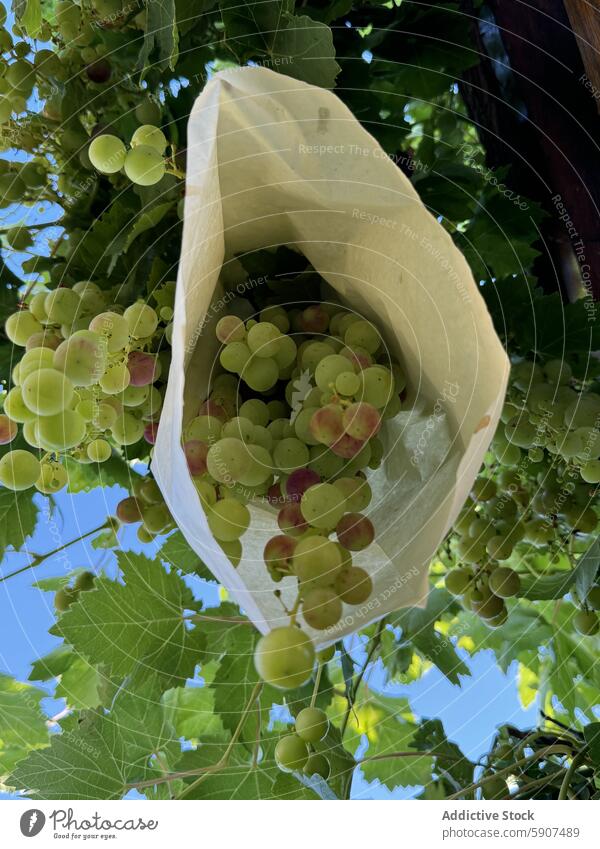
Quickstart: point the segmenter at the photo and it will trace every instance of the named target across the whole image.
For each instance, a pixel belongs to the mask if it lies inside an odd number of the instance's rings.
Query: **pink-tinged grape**
[[[382,340],[380,335],[376,328],[369,322],[365,320],[360,320],[354,322],[349,326],[344,335],[344,341],[346,346],[350,348],[360,347],[367,350],[370,354],[374,354],[380,346]]]
[[[345,510],[345,498],[332,484],[324,483],[319,483],[305,491],[300,502],[302,513],[307,522],[317,528],[330,531],[337,525]]]
[[[152,147],[161,155],[165,152],[167,145],[167,140],[164,134],[158,127],[151,124],[143,124],[135,130],[131,138],[130,143],[132,149],[141,145],[146,145]]]
[[[273,387],[276,383],[279,377],[279,369],[274,359],[253,356],[249,361],[244,368],[241,374],[242,378],[251,389],[258,392],[265,392]]]
[[[359,513],[346,513],[336,526],[336,532],[338,540],[343,547],[352,551],[360,551],[366,548],[372,543],[375,534],[372,522],[366,517]]]
[[[129,355],[127,365],[130,375],[130,386],[142,387],[153,383],[158,377],[160,373],[160,366],[159,362],[153,355],[139,351],[132,351]]]
[[[158,433],[158,422],[152,422],[145,425],[143,435],[144,440],[151,445],[155,445]]]
[[[316,410],[311,417],[309,425],[311,435],[321,444],[329,446],[338,441],[344,435],[344,428],[342,411],[339,406],[333,404],[329,404]]]
[[[0,483],[7,488],[13,491],[19,491],[27,489],[34,485],[40,474],[40,464],[38,459],[30,452],[22,449],[7,452],[0,460]]]
[[[112,453],[111,445],[104,439],[99,438],[92,441],[87,447],[87,453],[89,458],[94,462],[102,463],[109,459]]]
[[[51,416],[66,408],[72,403],[74,396],[73,386],[70,380],[59,371],[49,368],[43,368],[29,375],[24,382],[21,388],[23,401],[30,410],[40,416]]]
[[[3,406],[5,414],[13,421],[19,423],[25,423],[36,419],[36,414],[27,407],[23,399],[21,386],[15,386],[9,391],[4,400]]]
[[[221,439],[210,447],[207,456],[207,469],[212,478],[221,483],[229,483],[237,481],[247,472],[253,462],[243,442],[231,437]]]
[[[291,570],[293,555],[297,545],[297,540],[288,535],[277,535],[269,540],[265,546],[263,556],[269,571],[277,573],[289,573]]]
[[[343,417],[343,425],[346,432],[351,436],[360,440],[367,440],[379,432],[381,424],[381,418],[376,408],[370,404],[362,401],[352,404],[344,410]]]
[[[61,287],[48,293],[45,298],[44,305],[48,318],[49,323],[69,326],[76,317],[80,307],[80,296],[70,288]]]
[[[67,339],[61,343],[54,353],[53,358],[54,368],[64,373],[75,386],[88,386],[98,383],[106,368],[107,358],[106,346],[99,334],[89,330],[78,330]],[[38,349],[43,351],[48,349]]]
[[[141,406],[145,401],[149,393],[149,386],[132,386],[131,384],[120,394],[120,399],[124,407],[136,408]]]
[[[361,392],[361,400],[372,405],[378,409],[382,409],[390,400],[394,393],[394,381],[391,372],[387,369],[381,366],[371,366],[361,372],[362,383]]]
[[[366,509],[371,501],[372,493],[370,486],[366,479],[359,477],[344,477],[334,481],[333,485],[340,490],[346,500],[345,505],[347,510],[357,513]]]
[[[75,410],[66,409],[53,415],[41,417],[38,423],[38,429],[39,441],[46,450],[52,450],[63,451],[74,447],[81,443],[84,438],[86,430],[86,422]]]
[[[264,402],[257,398],[253,398],[244,402],[239,409],[239,416],[248,419],[252,424],[264,427],[266,427],[269,421],[269,414],[267,406]]]
[[[251,420],[242,416],[238,416],[231,419],[222,426],[222,435],[225,437],[235,438],[247,443],[252,441],[254,430],[254,426]]]
[[[248,528],[250,521],[250,514],[246,506],[233,498],[225,498],[207,510],[207,518],[210,530],[217,540],[228,541],[239,539]]]
[[[315,406],[305,406],[296,416],[293,423],[294,432],[299,439],[307,445],[312,446],[319,444],[318,440],[311,434],[310,423],[313,415],[318,411],[319,407]]]
[[[317,535],[305,537],[299,540],[294,553],[293,562],[293,569],[299,581],[317,586],[328,586],[333,584],[340,569],[342,562],[340,553],[336,544],[324,536]]]
[[[135,497],[131,496],[121,500],[117,505],[116,514],[120,521],[125,524],[133,524],[142,521],[142,515],[139,503]]]
[[[239,374],[244,370],[249,361],[251,356],[251,352],[248,346],[245,342],[240,341],[227,344],[220,354],[220,363],[227,371]]]
[[[305,333],[318,334],[324,334],[328,328],[329,324],[329,315],[321,305],[312,305],[303,310],[300,320],[301,326]]]
[[[229,315],[220,319],[216,326],[216,336],[219,341],[226,344],[233,342],[243,342],[246,337],[246,330],[243,322],[237,316]]]
[[[337,577],[335,583],[335,588],[341,599],[343,601],[351,605],[356,605],[361,604],[368,600],[372,592],[373,588],[371,579],[367,572],[361,568],[357,567],[351,567],[341,571]]]
[[[364,447],[365,445],[365,441],[356,438],[347,433],[343,433],[341,437],[336,441],[330,447],[334,454],[345,459],[351,459],[357,456]]]
[[[43,462],[40,466],[40,473],[35,483],[36,490],[44,494],[51,495],[63,489],[66,485],[68,481],[68,474],[65,468],[61,464],[54,462]]]
[[[202,404],[198,413],[199,416],[211,416],[216,418],[223,423],[227,421],[228,417],[227,411],[213,399],[207,399]]]
[[[344,371],[337,375],[335,382],[335,389],[337,393],[346,396],[352,396],[358,393],[360,389],[361,383],[360,379],[356,373],[352,371]]]
[[[333,626],[340,620],[343,610],[342,602],[334,590],[328,587],[313,587],[305,593],[302,605],[302,614],[307,624],[317,630],[324,630]]]
[[[5,324],[5,332],[8,338],[12,343],[21,347],[25,346],[30,336],[44,330],[39,321],[28,310],[22,310],[9,316]]]
[[[353,348],[344,347],[340,351],[340,355],[349,360],[357,374],[372,365],[373,359],[367,350],[359,347]]]
[[[269,322],[258,322],[249,329],[247,336],[247,343],[250,350],[255,357],[262,358],[271,358],[277,353],[282,335],[279,328]]]
[[[318,387],[323,391],[328,391],[331,387],[335,385],[336,378],[341,374],[348,371],[348,360],[344,357],[338,354],[333,354],[322,358],[317,365],[315,371],[315,381]]]
[[[5,445],[13,441],[18,432],[18,424],[5,415],[0,415],[0,444]]]
[[[277,468],[283,472],[290,472],[296,469],[304,467],[309,463],[309,451],[306,445],[298,439],[291,437],[283,439],[277,443],[273,452],[273,460]]]
[[[143,421],[131,413],[124,412],[117,417],[111,428],[111,433],[114,440],[120,445],[128,445],[135,444],[143,437],[144,425]]]
[[[284,503],[286,499],[282,493],[281,486],[280,482],[276,482],[269,487],[267,494],[267,500],[271,505],[277,506]]]
[[[118,362],[110,365],[99,381],[100,386],[106,395],[115,395],[124,391],[130,383],[130,374],[125,363]]]
[[[300,687],[310,679],[313,670],[315,658],[315,650],[312,642],[304,632],[293,626],[275,628],[268,634],[260,638],[255,649],[254,660],[257,672],[264,681],[280,689],[286,690]]]
[[[306,468],[300,468],[293,471],[286,480],[285,487],[286,496],[293,501],[299,501],[306,490],[312,486],[320,482],[320,476],[315,472]]]
[[[300,363],[302,370],[308,369],[313,373],[321,360],[330,355],[335,355],[335,350],[332,344],[319,341],[311,341],[298,352],[300,357]]]
[[[105,341],[107,347],[108,353],[115,353],[125,348],[129,342],[129,325],[124,317],[114,312],[108,311],[99,314],[92,319],[89,324],[89,329],[94,332],[99,334]]]
[[[154,309],[140,300],[127,308],[124,313],[124,318],[128,326],[131,336],[136,339],[150,337],[155,331],[158,324],[158,316]]]
[[[301,710],[298,714],[295,720],[295,730],[299,737],[308,743],[315,744],[319,742],[325,738],[329,729],[329,721],[325,713],[321,709],[314,707],[309,707]]]
[[[127,152],[123,167],[126,176],[134,183],[141,186],[152,186],[159,182],[165,174],[165,163],[162,155],[153,147],[149,145],[138,145]]]
[[[121,170],[125,162],[127,151],[124,143],[118,137],[111,134],[101,134],[92,140],[88,149],[88,153],[91,164],[101,173],[106,174],[111,174],[116,173]]]
[[[303,769],[304,775],[311,777],[311,776],[318,775],[326,781],[330,777],[331,768],[330,763],[326,756],[321,753],[311,753]]]
[[[279,528],[286,534],[296,537],[302,535],[309,527],[301,512],[300,505],[296,502],[290,502],[282,506],[278,514],[277,520]]]
[[[31,335],[28,339],[25,346],[27,351],[28,351],[38,348],[47,348],[55,351],[62,342],[62,338],[51,331],[45,330]]]
[[[296,734],[282,736],[277,743],[275,749],[275,760],[280,769],[285,772],[301,772],[308,761],[309,753],[307,746]]]

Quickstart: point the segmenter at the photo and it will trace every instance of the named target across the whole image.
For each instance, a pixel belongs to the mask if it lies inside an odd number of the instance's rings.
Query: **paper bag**
[[[289,623],[281,602],[293,605],[297,583],[292,576],[274,585],[261,557],[266,541],[278,531],[274,509],[264,504],[251,504],[252,525],[243,537],[243,561],[235,569],[211,535],[181,448],[182,427],[197,414],[218,361],[218,345],[213,328],[226,311],[232,293],[223,288],[223,279],[235,280],[239,267],[236,254],[285,244],[302,252],[327,283],[336,299],[374,321],[406,372],[409,393],[402,412],[383,427],[385,462],[369,479],[374,493],[368,514],[376,529],[376,542],[353,560],[368,571],[373,581],[373,596],[361,606],[345,606],[341,622],[324,632],[313,631],[299,620],[318,646],[324,646],[400,607],[425,605],[430,560],[461,509],[496,428],[510,367],[469,267],[443,227],[425,208],[413,186],[335,94],[263,68],[250,67],[217,73],[196,101],[189,119],[184,227],[172,337],[172,364],[151,467],[175,520],[189,543],[262,633]],[[274,588],[282,591],[281,601],[273,595]],[[248,292],[249,281],[238,288]]]

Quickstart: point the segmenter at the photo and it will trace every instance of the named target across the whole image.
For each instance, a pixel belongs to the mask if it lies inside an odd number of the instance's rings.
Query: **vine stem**
[[[0,583],[5,581],[32,568],[39,566],[42,562],[60,552],[70,546],[100,531],[111,527],[111,522],[107,520],[101,525],[65,543],[51,551],[41,555],[35,555],[30,563],[21,568],[1,577],[0,578]]]
[[[368,651],[366,659],[357,676],[352,688],[352,694],[350,699],[348,699],[348,703],[340,731],[342,739],[343,739],[352,709],[354,703],[359,689],[367,669],[380,643],[383,630],[385,626],[385,617],[379,623],[376,633],[373,637],[371,645]]]
[[[587,755],[587,747],[584,747],[574,756],[565,774],[559,793],[558,800],[563,800],[567,798],[570,784],[574,774]]]
[[[222,757],[216,764],[209,768],[179,794],[176,798],[178,800],[184,799],[206,778],[211,774],[219,771],[227,765],[230,755],[240,736],[246,721],[262,689],[263,685],[260,680],[255,686],[248,701],[232,737]]]
[[[459,798],[465,794],[476,790],[495,778],[511,774],[518,767],[527,764],[532,761],[542,758],[550,754],[565,754],[564,746],[550,746],[535,752],[529,756],[524,757],[516,761],[508,767],[493,773],[447,797],[447,801]]]
[[[310,706],[312,709],[315,705],[317,696],[322,674],[323,667],[324,663],[319,663],[317,669],[313,690],[311,697]]]

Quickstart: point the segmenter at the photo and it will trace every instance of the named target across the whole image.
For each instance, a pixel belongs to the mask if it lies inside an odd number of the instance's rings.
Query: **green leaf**
[[[442,774],[457,790],[471,783],[473,778],[474,765],[462,752],[458,745],[447,739],[442,723],[439,719],[428,719],[423,721],[414,736],[412,746],[418,750],[434,752],[434,771],[438,774]]]
[[[215,578],[188,543],[183,534],[179,531],[174,531],[166,540],[159,550],[158,555],[164,562],[186,574],[192,574],[196,575],[204,580],[215,582]]]
[[[171,201],[164,203],[155,205],[155,206],[141,212],[137,218],[127,236],[123,250],[127,251],[135,239],[143,233],[157,226],[167,213],[174,208],[175,204]]]
[[[48,736],[46,721],[39,704],[40,700],[47,695],[43,691],[28,684],[17,682],[9,676],[0,674],[0,739],[4,745],[34,746],[47,744]]]
[[[154,70],[163,71],[167,68],[174,70],[178,55],[178,30],[176,20],[175,0],[146,0],[146,19],[143,45],[140,51],[137,66],[144,72],[150,67]]]
[[[519,663],[517,676],[519,700],[523,708],[526,709],[535,701],[539,690],[539,676],[530,668],[523,663]]]
[[[63,673],[73,662],[76,656],[71,647],[65,644],[61,644],[45,656],[35,661],[32,665],[32,669],[28,680],[33,681],[47,681],[57,677]]]
[[[39,509],[32,499],[36,491],[28,490],[16,492],[4,488],[0,490],[0,557],[3,557],[4,553],[8,547],[12,547],[16,551],[20,550],[26,538],[32,535],[36,526]]]
[[[590,751],[590,756],[597,770],[600,769],[600,722],[592,722],[584,727],[584,736]]]
[[[118,485],[126,489],[131,489],[133,481],[140,477],[123,458],[114,453],[108,460],[100,464],[81,464],[67,456],[63,459],[63,463],[67,469],[69,477],[68,491],[72,493],[78,493],[82,491],[88,492],[95,488]]]
[[[254,648],[258,635],[254,629],[242,625],[230,630],[226,640],[225,653],[221,660],[212,685],[215,701],[215,709],[220,716],[224,727],[233,732],[239,723],[241,715],[248,704],[252,691],[259,679],[254,664]],[[248,721],[243,729],[248,731],[253,722]]]
[[[236,800],[316,798],[310,791],[306,791],[290,776],[282,777],[282,773],[272,760],[253,768],[247,764],[237,764],[228,766],[203,780],[185,799]]]
[[[168,719],[173,726],[177,735],[192,741],[201,741],[206,738],[214,740],[222,739],[226,741],[229,735],[225,731],[221,718],[215,711],[215,692],[207,685],[201,687],[197,686],[190,686],[183,688],[174,688],[163,694],[163,701]]]
[[[105,665],[112,674],[118,677],[124,677],[141,668],[148,674],[157,673],[164,689],[184,682],[187,677],[191,677],[198,662],[202,639],[199,629],[188,629],[184,616],[184,610],[193,610],[198,606],[190,591],[176,573],[167,573],[160,563],[152,561],[143,556],[119,551],[117,556],[124,584],[103,577],[98,579],[93,590],[81,594],[78,601],[71,606],[50,632],[61,636],[94,665]]]
[[[584,600],[595,581],[600,567],[600,536],[594,542],[590,548],[578,559],[574,574],[575,585],[580,599]]]
[[[519,593],[519,597],[531,600],[549,600],[561,598],[568,592],[575,578],[575,571],[570,572],[538,576],[527,574],[520,575],[521,583],[521,589]]]
[[[30,38],[35,38],[39,35],[42,24],[42,11],[41,0],[13,0],[12,7],[15,17],[18,22],[25,30]]]
[[[60,675],[60,679],[57,685],[55,693],[56,698],[64,697],[68,707],[76,710],[94,708],[100,705],[101,699],[99,692],[100,678],[98,670],[92,666],[82,657],[73,656],[72,660]]]

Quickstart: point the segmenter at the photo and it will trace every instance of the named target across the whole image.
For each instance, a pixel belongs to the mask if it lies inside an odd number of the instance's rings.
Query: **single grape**
[[[600,610],[600,586],[596,585],[596,586],[591,587],[587,594],[586,598],[586,602],[587,606],[596,611]]]
[[[47,348],[54,350],[58,347],[62,340],[63,339],[54,333],[45,330],[44,331],[32,334],[28,339],[25,346],[27,351],[37,348]]]
[[[353,512],[359,513],[363,511],[369,506],[372,496],[372,492],[369,484],[365,478],[361,477],[343,477],[334,481],[333,484],[342,494],[346,500],[345,505],[346,510]]]
[[[14,491],[19,491],[27,489],[36,483],[40,473],[40,464],[37,458],[33,454],[28,451],[20,449],[16,449],[5,454],[0,460],[0,483],[7,488]]]
[[[87,453],[89,458],[94,462],[104,462],[110,458],[112,451],[110,444],[105,439],[94,439],[87,447]]]
[[[580,610],[573,616],[573,624],[578,633],[584,636],[590,636],[598,633],[600,625],[597,614],[592,611]]]
[[[334,583],[341,567],[342,560],[336,544],[321,535],[315,535],[300,539],[295,549],[293,560],[294,571],[299,581],[319,586],[328,586]]]
[[[212,397],[203,402],[199,410],[198,415],[213,416],[223,423],[225,423],[229,417],[227,412],[224,407],[217,403]]]
[[[43,494],[51,495],[63,489],[66,485],[68,481],[68,474],[65,468],[60,464],[56,462],[43,462],[40,466],[40,473],[35,483],[36,489]]]
[[[489,588],[495,595],[501,598],[509,598],[518,595],[521,588],[521,582],[518,574],[512,569],[505,567],[497,567],[492,572],[489,579]]]
[[[291,472],[285,483],[285,492],[288,498],[294,501],[299,501],[306,490],[320,482],[319,474],[309,469],[299,468]]]
[[[77,599],[79,594],[75,589],[66,587],[60,589],[55,593],[54,602],[55,609],[60,613],[65,612]]]
[[[122,523],[131,524],[141,521],[142,515],[139,502],[135,497],[130,496],[124,499],[123,499],[117,504],[116,513],[117,516]]]
[[[203,507],[211,506],[215,504],[217,500],[217,494],[214,486],[206,480],[197,478],[193,481]]]
[[[89,330],[78,330],[59,345],[53,356],[53,367],[62,372],[70,379],[74,386],[88,386],[98,383],[105,371],[107,360],[106,346],[99,334]],[[43,351],[48,349],[38,349]]]
[[[247,530],[250,522],[250,514],[246,506],[231,497],[218,502],[206,512],[210,529],[216,539],[227,542],[237,539]]]
[[[298,351],[298,356],[300,360],[300,365],[303,371],[308,369],[312,374],[321,360],[328,356],[335,354],[335,349],[331,343],[319,341],[311,341],[304,347]]]
[[[331,770],[330,764],[326,756],[320,753],[311,753],[303,769],[303,773],[308,776],[318,775],[326,781],[329,777]]]
[[[165,152],[167,145],[167,140],[164,134],[158,127],[148,124],[144,124],[136,129],[130,141],[131,148],[134,148],[143,145],[153,148],[161,155]]]
[[[88,151],[89,158],[94,168],[104,174],[112,174],[120,171],[124,165],[127,153],[125,145],[118,137],[110,134],[101,134],[92,140],[89,146]]]
[[[456,568],[446,574],[445,579],[445,584],[446,588],[452,595],[459,596],[463,595],[470,586],[472,578],[472,573],[465,569]]]
[[[345,396],[353,396],[359,392],[361,384],[360,377],[352,371],[343,371],[335,378],[335,388],[338,393]]]
[[[270,418],[269,411],[266,404],[258,398],[251,398],[243,403],[239,409],[239,416],[247,419],[253,424],[266,428]]]
[[[253,461],[243,442],[233,437],[222,438],[210,447],[206,458],[208,471],[211,476],[220,483],[229,483],[237,481],[248,472]]]
[[[240,475],[239,479],[239,483],[246,487],[253,488],[264,484],[268,481],[272,481],[273,460],[270,453],[264,447],[257,445],[248,445],[246,449],[250,457],[251,462],[247,470]]]
[[[318,387],[323,391],[329,390],[331,387],[335,387],[335,382],[338,376],[348,371],[348,360],[344,357],[337,354],[332,354],[321,359],[315,369],[315,381]]]
[[[240,374],[242,378],[250,388],[257,392],[266,392],[274,386],[279,377],[279,369],[275,360],[263,357],[253,356],[247,363]]]
[[[248,444],[251,442],[254,434],[254,425],[250,419],[240,415],[231,419],[222,426],[221,432],[223,437],[235,438]],[[207,440],[213,438],[213,441],[216,433],[216,424],[213,423],[213,432],[210,434],[202,434],[203,438]]]
[[[343,433],[341,437],[330,446],[331,449],[336,455],[345,459],[355,459],[366,446],[365,441],[356,438],[347,433]],[[350,471],[348,466],[345,471]]]
[[[108,366],[104,374],[100,379],[99,384],[105,394],[110,395],[115,395],[124,391],[130,383],[130,374],[125,363],[121,362],[117,362]]]
[[[43,328],[39,321],[27,310],[23,310],[9,316],[5,324],[5,332],[8,338],[12,343],[21,347],[25,346],[30,336],[37,333],[41,332]]]
[[[306,742],[313,744],[317,743],[324,739],[328,732],[329,728],[329,722],[327,716],[321,709],[314,707],[308,707],[300,711],[297,716],[295,722],[295,730],[297,735]]]
[[[34,372],[42,368],[53,368],[54,353],[50,348],[36,348],[26,352],[21,359],[18,365],[18,380],[21,385],[27,377]],[[16,382],[17,375],[13,375],[13,381]]]
[[[378,409],[383,409],[391,399],[394,393],[394,380],[390,371],[384,367],[380,366],[371,366],[361,371],[361,401],[368,403]]]
[[[94,589],[96,576],[93,572],[85,571],[79,574],[76,579],[74,585],[74,589],[77,591],[81,591],[86,592]]]
[[[588,483],[592,484],[596,484],[600,483],[600,459],[592,459],[594,460],[589,460],[581,467],[580,472],[582,479]]]
[[[309,526],[303,516],[300,506],[297,502],[293,502],[282,505],[277,518],[278,525],[282,532],[295,537],[302,536]]]
[[[127,308],[124,313],[124,318],[127,323],[131,336],[136,339],[149,337],[154,333],[158,325],[158,316],[154,309],[140,300]]]
[[[111,428],[111,434],[116,443],[120,445],[131,445],[136,443],[143,437],[144,429],[144,422],[131,413],[124,412],[118,415]]]
[[[199,476],[205,474],[207,470],[207,456],[209,448],[207,444],[199,440],[189,440],[184,444],[183,448],[189,471],[192,476]]]
[[[569,364],[565,361],[555,359],[547,362],[543,368],[547,380],[554,385],[565,385],[569,383],[572,377],[572,370]]]
[[[52,291],[47,294],[44,302],[44,306],[50,323],[69,326],[76,317],[79,309],[81,300],[79,295],[71,289],[65,287],[61,287]]]
[[[365,570],[359,567],[350,567],[342,570],[335,580],[335,588],[341,600],[351,605],[357,605],[367,601],[371,594],[373,589],[372,580]]]
[[[511,539],[501,535],[496,535],[487,540],[485,546],[486,552],[492,559],[499,560],[505,560],[509,559],[513,551],[514,545]]]
[[[126,319],[117,313],[108,311],[99,314],[92,319],[89,324],[89,329],[103,337],[106,343],[108,353],[115,353],[124,349],[129,344],[129,325]]]
[[[302,513],[307,522],[317,528],[329,531],[334,529],[342,517],[345,507],[345,498],[332,484],[319,483],[305,491],[300,502]]]
[[[142,505],[142,516],[143,524],[147,531],[152,534],[159,534],[165,532],[172,520],[171,515],[167,507],[163,502],[158,504]]]
[[[269,540],[264,549],[263,556],[268,569],[274,580],[280,579],[285,574],[289,574],[291,570],[292,560],[297,545],[297,541],[288,535],[277,535]]]
[[[74,396],[73,386],[70,380],[59,371],[49,368],[43,368],[27,376],[21,388],[23,403],[33,412],[41,416],[51,416],[66,408],[72,403]]]
[[[136,387],[142,387],[153,383],[160,375],[160,362],[153,355],[139,351],[133,351],[128,355],[127,365],[130,375],[130,385]]]
[[[329,315],[323,307],[323,305],[318,304],[307,307],[303,310],[300,317],[300,324],[301,328],[305,333],[318,334],[324,334],[329,326]]]
[[[343,436],[344,432],[343,417],[341,408],[333,404],[329,404],[316,410],[312,415],[309,422],[310,433],[318,443],[329,446],[333,445],[336,442]]]
[[[120,395],[120,399],[124,407],[137,408],[141,406],[147,398],[149,393],[149,388],[147,385],[143,386],[134,386],[130,383],[123,391]]]
[[[6,415],[0,415],[0,444],[3,445],[8,444],[14,440],[18,432],[18,426],[16,422],[12,420]]]
[[[358,320],[351,323],[344,335],[344,341],[346,346],[353,349],[357,346],[366,350],[371,354],[374,354],[380,346],[382,341],[379,333],[371,323],[365,320]]]
[[[293,424],[293,431],[298,438],[307,445],[312,446],[320,444],[318,439],[313,436],[310,425],[313,415],[318,411],[319,407],[310,406],[306,406],[295,416]],[[276,430],[272,427],[282,420],[278,420],[269,424],[269,429]],[[274,438],[282,439],[284,434],[280,435],[274,433]],[[290,427],[288,420],[283,424],[283,428]]]
[[[255,651],[254,660],[257,671],[261,678],[268,683],[280,689],[293,689],[301,686],[307,682],[312,674],[315,658],[315,652],[313,644],[306,634],[294,626],[287,626],[274,629],[258,641]]]
[[[295,341],[289,336],[282,335],[278,341],[278,347],[273,357],[280,371],[280,376],[284,376],[282,372],[291,367],[295,363],[298,350]]]
[[[366,548],[372,543],[375,534],[372,522],[366,517],[359,513],[346,513],[340,520],[336,527],[336,532],[339,543],[345,548],[352,551],[360,551]]]
[[[220,354],[220,363],[227,371],[239,374],[244,370],[250,359],[251,355],[250,349],[246,343],[242,341],[234,341],[227,344]]]
[[[232,342],[243,342],[246,337],[246,330],[243,322],[237,316],[229,315],[220,319],[216,326],[216,335],[218,340],[223,343],[228,344]]]
[[[309,461],[309,451],[307,446],[297,438],[289,437],[278,442],[273,451],[273,460],[275,465],[281,472],[288,473],[307,466]]]
[[[296,733],[282,737],[277,743],[275,749],[275,759],[280,769],[286,772],[302,771],[308,760],[309,752],[306,744]]]
[[[152,146],[146,144],[136,146],[127,152],[123,166],[126,175],[134,184],[142,186],[152,186],[159,182],[165,174],[165,163],[161,154]]]
[[[63,451],[74,447],[81,443],[84,438],[86,430],[85,420],[75,410],[65,409],[53,415],[40,417],[38,427],[39,440],[46,450]]]
[[[277,326],[268,322],[261,321],[252,326],[248,332],[247,337],[247,343],[249,348],[253,355],[260,358],[271,358],[277,353],[282,333]]]
[[[346,432],[353,437],[362,440],[367,440],[377,434],[381,425],[381,418],[376,408],[370,404],[363,402],[358,402],[351,405],[344,410],[343,417],[343,425]]]
[[[324,630],[334,626],[340,620],[343,610],[342,602],[334,590],[328,587],[313,587],[304,594],[302,609],[303,617],[309,626],[317,630]]]

